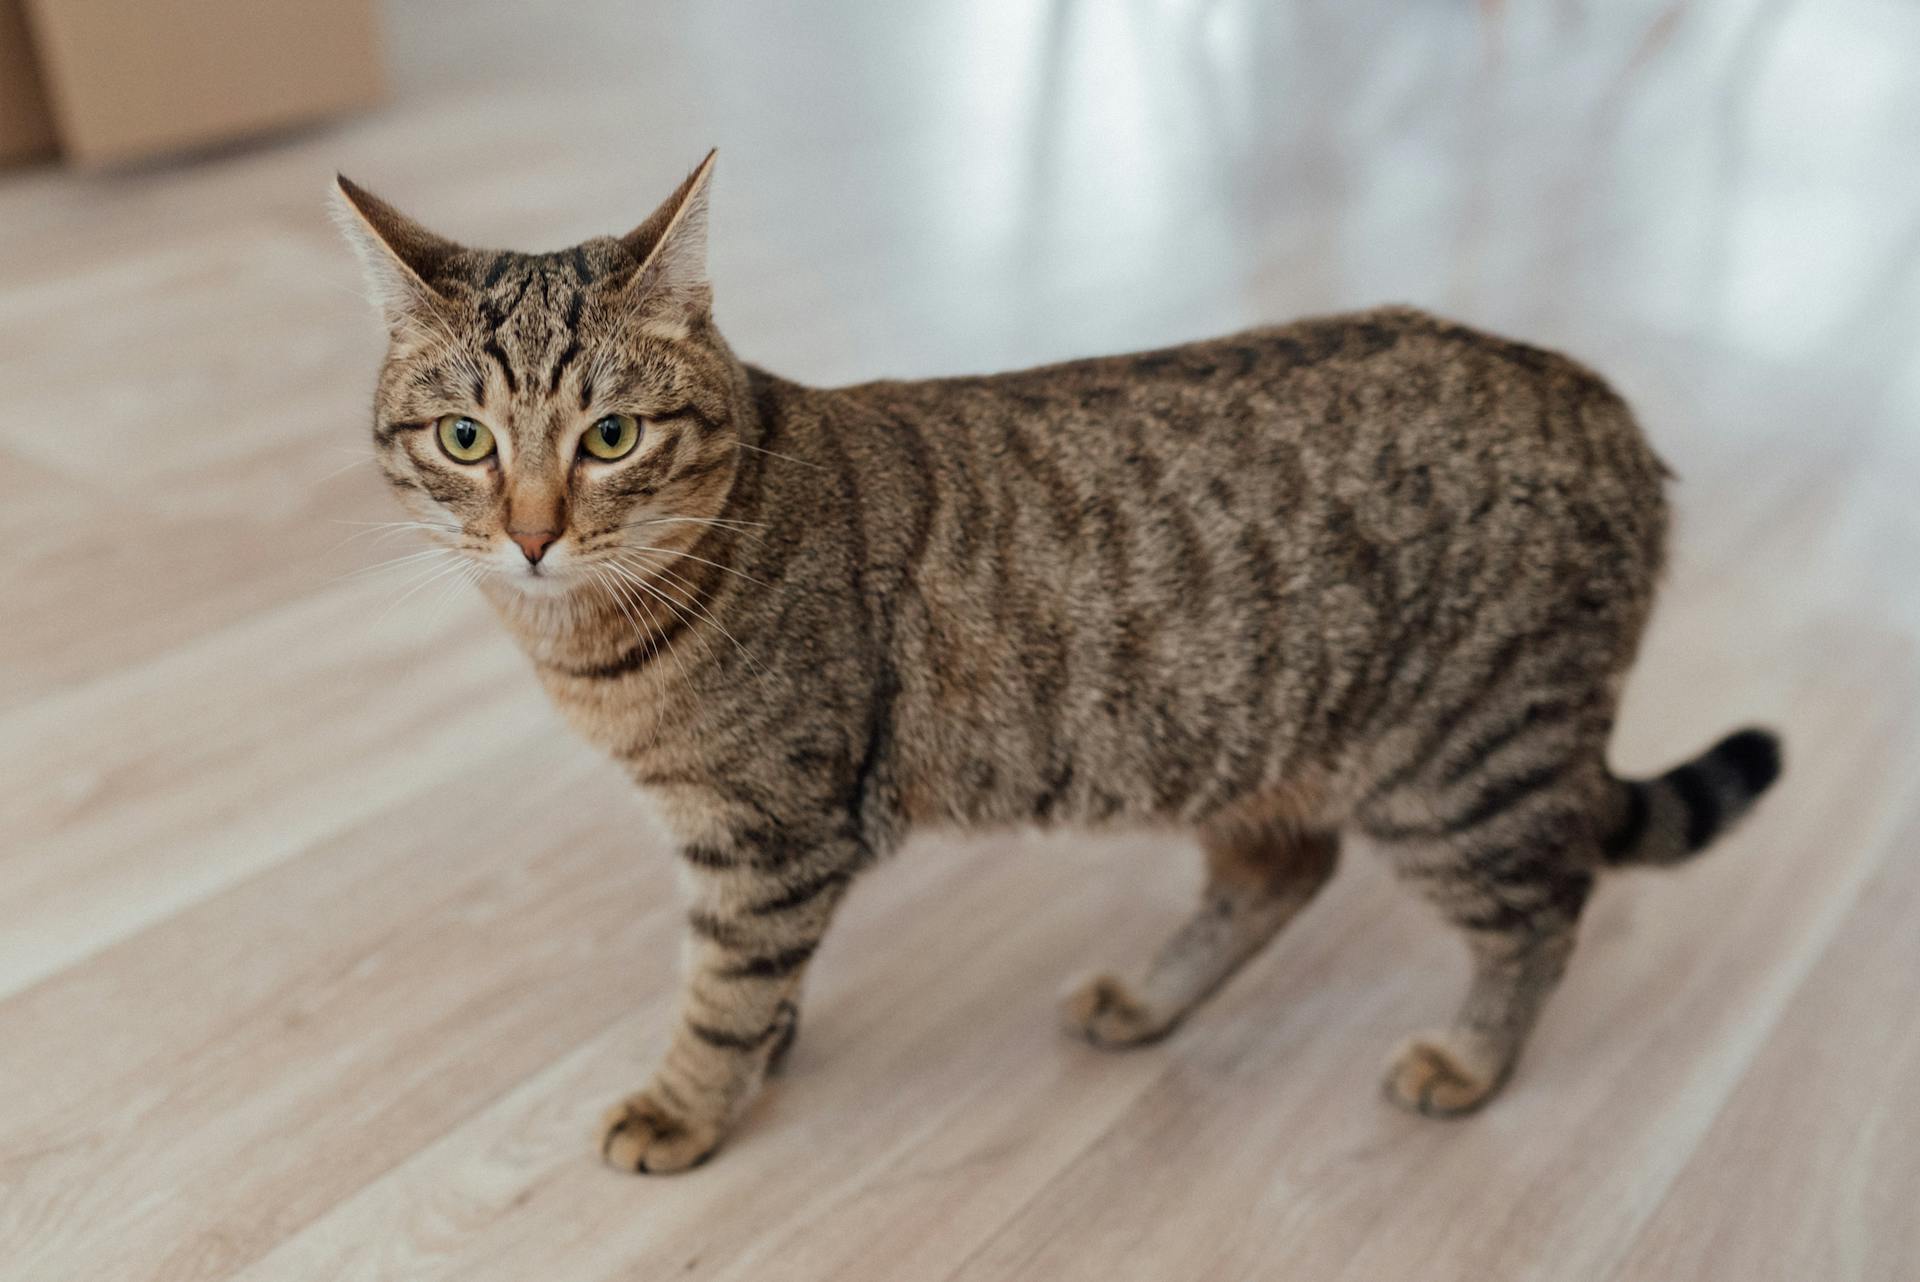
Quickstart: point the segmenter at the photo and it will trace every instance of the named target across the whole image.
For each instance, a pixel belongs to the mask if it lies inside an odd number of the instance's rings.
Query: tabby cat
[[[373,437],[383,473],[432,538],[470,560],[483,592],[569,720],[632,775],[675,838],[686,901],[685,982],[676,1030],[658,1072],[605,1121],[602,1155],[628,1171],[676,1172],[712,1153],[794,1039],[803,973],[854,878],[918,828],[1020,824],[1152,825],[1195,833],[1209,873],[1199,907],[1131,976],[1093,978],[1064,1001],[1067,1028],[1101,1047],[1159,1038],[1276,934],[1333,875],[1343,833],[1359,833],[1462,935],[1474,963],[1469,993],[1451,1025],[1410,1037],[1389,1060],[1386,1095],[1430,1117],[1468,1113],[1500,1088],[1565,965],[1595,876],[1617,866],[1673,864],[1700,850],[1776,778],[1776,738],[1748,729],[1650,782],[1616,779],[1604,758],[1622,680],[1649,614],[1666,538],[1665,472],[1620,398],[1570,359],[1399,307],[1318,319],[1163,350],[996,375],[814,390],[740,362],[715,328],[704,260],[710,156],[631,233],[537,255],[467,249],[431,233],[343,177],[336,208],[367,269],[392,340],[378,379]]]

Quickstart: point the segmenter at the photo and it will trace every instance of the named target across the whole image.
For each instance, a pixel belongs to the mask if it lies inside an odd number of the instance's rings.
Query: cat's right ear
[[[442,300],[430,283],[447,258],[462,251],[460,245],[433,234],[378,197],[342,175],[337,175],[332,207],[334,217],[362,263],[370,296],[392,330],[398,331],[408,320]]]

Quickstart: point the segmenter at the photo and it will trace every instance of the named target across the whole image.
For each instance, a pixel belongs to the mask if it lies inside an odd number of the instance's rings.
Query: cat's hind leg
[[[1597,755],[1591,761],[1537,760],[1491,770],[1418,804],[1418,818],[1388,820],[1362,809],[1359,828],[1381,843],[1403,881],[1413,886],[1460,931],[1469,949],[1473,969],[1468,992],[1450,1026],[1414,1034],[1390,1056],[1383,1090],[1393,1102],[1428,1117],[1455,1117],[1477,1110],[1505,1084],[1546,1001],[1557,987],[1574,946],[1577,922],[1599,866],[1590,778],[1600,768]]]
[[[1283,819],[1239,819],[1208,824],[1200,834],[1209,874],[1198,906],[1137,975],[1127,979],[1100,974],[1077,985],[1063,1001],[1061,1015],[1067,1030],[1101,1047],[1116,1048],[1150,1042],[1164,1035],[1268,942],[1329,880],[1337,863],[1338,837],[1331,831],[1306,831]]]

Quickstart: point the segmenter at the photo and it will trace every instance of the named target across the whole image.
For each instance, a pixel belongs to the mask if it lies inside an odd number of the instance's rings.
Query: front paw
[[[686,1170],[703,1162],[717,1147],[723,1135],[718,1123],[689,1117],[666,1105],[650,1091],[643,1091],[628,1098],[608,1113],[604,1121],[600,1149],[604,1159],[617,1169],[637,1173],[668,1173]]]
[[[1070,1033],[1102,1048],[1116,1049],[1144,1044],[1155,1040],[1169,1032],[1172,1022],[1133,994],[1121,980],[1102,975],[1086,980],[1067,994],[1060,1006],[1061,1024]]]
[[[1393,1053],[1383,1087],[1387,1098],[1401,1107],[1430,1118],[1449,1119],[1465,1116],[1484,1105],[1503,1085],[1511,1065],[1465,1039],[1444,1031],[1412,1036]]]

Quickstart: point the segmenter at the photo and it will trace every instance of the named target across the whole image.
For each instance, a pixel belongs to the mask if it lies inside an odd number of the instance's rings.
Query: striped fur
[[[1746,729],[1729,736],[1708,751],[1650,781],[1620,781],[1619,819],[1603,844],[1603,857],[1610,865],[1672,865],[1694,856],[1737,821],[1778,777],[1782,766],[1778,738],[1764,730]]]
[[[1474,1109],[1504,1080],[1565,963],[1594,878],[1612,865],[1674,863],[1746,808],[1779,769],[1773,740],[1749,731],[1652,783],[1621,783],[1604,764],[1618,690],[1650,611],[1667,531],[1664,472],[1618,396],[1571,359],[1403,308],[1316,319],[1159,351],[983,377],[812,390],[737,361],[714,326],[703,258],[709,160],[635,232],[540,256],[476,251],[434,236],[343,179],[342,209],[394,338],[376,391],[375,447],[402,503],[462,557],[563,713],[632,775],[678,841],[687,905],[686,980],[676,1034],[653,1081],[610,1116],[601,1148],[627,1170],[681,1170],[716,1147],[794,1037],[802,978],[854,877],[920,827],[1039,824],[1179,826],[1200,837],[1209,877],[1197,912],[1130,976],[1088,979],[1062,1008],[1074,1033],[1113,1047],[1160,1037],[1281,928],[1333,874],[1343,833],[1360,833],[1462,934],[1476,962],[1469,996],[1452,1025],[1412,1038],[1389,1063],[1390,1097],[1433,1116]],[[428,428],[449,412],[489,423],[501,449],[482,465],[453,463]],[[611,411],[643,420],[641,446],[614,464],[584,457],[580,435]],[[507,535],[545,521],[558,541],[530,566]]]

